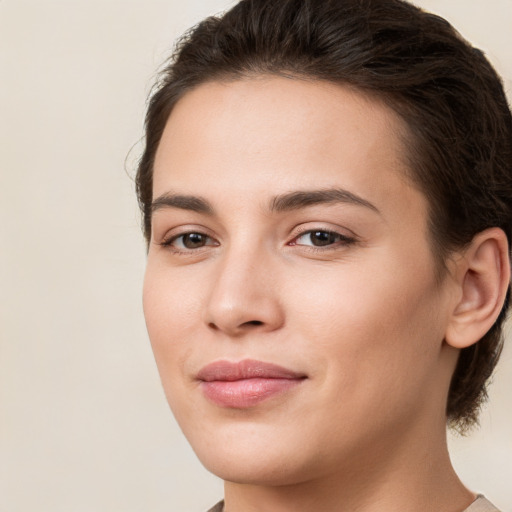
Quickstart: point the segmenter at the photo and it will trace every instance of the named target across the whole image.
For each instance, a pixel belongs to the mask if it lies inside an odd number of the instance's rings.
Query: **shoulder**
[[[480,495],[477,498],[464,512],[501,512],[493,505],[484,497],[484,496]],[[222,509],[219,510],[222,511]]]
[[[218,503],[213,507],[211,508],[206,512],[223,512],[224,508],[224,501],[221,501]],[[471,512],[473,512],[472,510]]]
[[[501,512],[493,505],[484,497],[484,496],[480,495],[477,498],[464,512]],[[222,500],[213,507],[208,510],[208,512],[223,512],[224,507],[224,503]]]

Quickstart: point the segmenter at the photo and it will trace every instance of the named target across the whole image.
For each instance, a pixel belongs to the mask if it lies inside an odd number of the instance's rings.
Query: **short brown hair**
[[[451,252],[468,244],[476,234],[489,227],[500,227],[506,234],[510,245],[512,237],[512,119],[500,79],[481,51],[474,48],[457,33],[447,21],[400,0],[243,0],[221,16],[208,18],[184,35],[162,73],[150,102],[146,118],[146,146],[137,170],[136,184],[146,240],[151,236],[152,173],[155,154],[167,120],[175,104],[184,94],[202,83],[261,74],[277,74],[347,84],[381,99],[404,119],[409,128],[410,143],[408,147],[411,178],[428,199],[430,232],[433,252],[441,266]],[[486,397],[486,384],[498,360],[503,342],[502,327],[510,300],[510,285],[504,306],[495,324],[478,343],[462,350],[451,384],[447,406],[447,415],[450,425],[462,431],[477,421],[479,409]]]

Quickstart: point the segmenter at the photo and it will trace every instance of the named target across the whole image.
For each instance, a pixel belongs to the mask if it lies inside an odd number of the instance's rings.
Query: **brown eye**
[[[180,251],[199,249],[208,246],[218,245],[215,240],[208,236],[202,233],[198,232],[189,232],[174,237],[162,243],[162,245],[170,247]]]
[[[190,233],[182,236],[182,242],[184,247],[189,249],[193,249],[197,248],[202,247],[206,244],[208,237],[202,234],[198,233]]]
[[[323,246],[332,244],[338,241],[339,235],[338,237],[335,233],[323,231],[314,231],[309,234],[309,237],[313,246]]]
[[[317,247],[325,247],[335,245],[347,245],[355,241],[353,239],[333,231],[323,230],[312,230],[303,233],[295,239],[293,245],[299,245]]]

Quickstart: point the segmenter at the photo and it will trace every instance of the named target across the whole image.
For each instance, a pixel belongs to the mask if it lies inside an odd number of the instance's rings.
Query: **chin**
[[[249,485],[272,486],[282,486],[295,484],[308,479],[308,475],[299,468],[297,468],[293,461],[288,460],[284,457],[277,458],[272,455],[263,459],[261,457],[257,460],[252,457],[238,454],[229,458],[224,453],[217,457],[213,456],[199,458],[207,470],[223,480],[235,483]]]
[[[220,440],[218,436],[213,435],[209,440],[201,440],[199,445],[191,439],[191,444],[197,456],[206,469],[223,480],[247,484],[268,484],[284,476],[290,457],[281,451],[276,450],[275,444],[262,441],[258,442],[252,435],[245,439],[237,439],[236,436]],[[288,461],[287,465],[282,461]]]
[[[324,459],[318,446],[316,448],[313,441],[308,445],[306,451],[304,441],[300,439],[293,439],[293,436],[280,434],[271,428],[255,425],[238,426],[238,428],[216,429],[208,435],[201,434],[194,438],[193,434],[188,439],[197,456],[206,469],[223,480],[242,484],[279,486],[295,484],[310,479],[321,466]]]

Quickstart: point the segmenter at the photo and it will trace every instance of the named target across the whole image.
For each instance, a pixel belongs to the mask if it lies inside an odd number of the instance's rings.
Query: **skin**
[[[460,265],[438,282],[427,229],[427,204],[424,195],[407,181],[402,135],[406,127],[388,107],[348,88],[331,84],[275,77],[260,77],[229,82],[204,84],[184,96],[173,110],[161,140],[154,165],[154,212],[144,291],[144,308],[148,330],[167,399],[183,431],[205,467],[225,480],[226,512],[331,510],[386,511],[406,510],[452,512],[464,510],[475,498],[458,480],[450,463],[446,446],[445,403],[458,352],[444,341],[453,324],[452,314],[461,300]],[[307,376],[299,385],[246,409],[220,407],[206,398],[196,377],[201,367],[218,360],[240,361],[247,358],[278,364]],[[278,209],[275,198],[295,192],[334,190],[349,191],[344,200]],[[335,233],[324,246],[310,230]],[[188,197],[186,201],[168,200],[176,195]],[[184,237],[189,232],[203,236]]]

